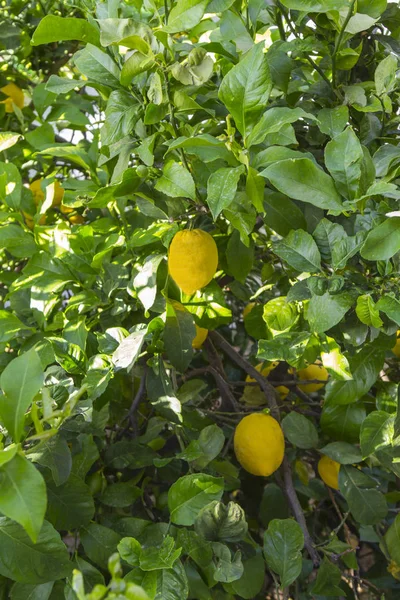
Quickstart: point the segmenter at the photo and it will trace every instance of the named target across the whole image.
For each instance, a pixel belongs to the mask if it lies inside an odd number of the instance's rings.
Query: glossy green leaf
[[[275,245],[275,253],[289,264],[293,268],[300,272],[305,272],[312,273],[321,271],[321,257],[317,246],[312,236],[301,228],[295,231],[293,230],[281,241]]]
[[[293,411],[282,419],[282,428],[286,437],[290,442],[290,443],[299,448],[306,449],[312,448],[318,446],[318,433],[312,421],[299,413]]]
[[[33,46],[68,40],[77,40],[95,45],[99,45],[99,33],[96,27],[84,19],[60,17],[52,14],[48,14],[42,19],[34,32],[31,42]]]
[[[394,417],[383,411],[372,411],[366,418],[361,427],[360,438],[360,443],[362,454],[364,459],[380,449],[391,444],[394,436]]]
[[[362,257],[368,260],[385,260],[389,259],[400,250],[400,217],[393,217],[387,219],[379,225],[370,231],[361,250]]]
[[[162,192],[168,196],[188,198],[195,200],[195,185],[192,176],[185,167],[173,161],[168,161],[164,168],[162,177],[157,182],[155,187],[158,191]]]
[[[171,362],[180,372],[184,372],[187,368],[193,356],[192,342],[196,333],[195,327],[192,315],[184,309],[184,308],[179,302],[167,302],[166,319],[163,338],[166,352],[168,357]]]
[[[295,581],[300,574],[302,565],[301,551],[304,545],[304,538],[303,533],[299,525],[293,520],[289,519],[279,520],[277,519],[270,522],[267,530],[264,534],[264,555],[268,566],[281,577],[281,588],[285,588]]]
[[[213,173],[208,180],[207,185],[207,203],[215,220],[221,212],[221,211],[229,207],[234,200],[239,180],[243,172],[243,167],[238,167],[236,168],[223,168],[219,169]]]
[[[178,525],[191,525],[194,523],[199,511],[212,501],[221,499],[223,491],[223,479],[214,477],[203,473],[185,475],[177,480],[170,488],[168,494],[168,506],[170,513],[171,521]]]

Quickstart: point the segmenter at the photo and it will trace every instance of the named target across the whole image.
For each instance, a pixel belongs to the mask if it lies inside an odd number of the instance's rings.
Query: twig
[[[318,552],[315,548],[311,537],[309,533],[303,510],[298,499],[293,483],[291,467],[285,455],[282,466],[284,481],[284,486],[286,495],[292,511],[303,532],[304,538],[304,544],[310,556],[315,567],[319,566],[320,560]]]
[[[225,338],[215,331],[211,331],[209,335],[212,341],[239,366],[254,379],[255,379],[265,394],[271,413],[278,421],[279,419],[279,409],[274,388],[261,373],[260,373],[229,344]]]
[[[352,15],[355,3],[356,0],[352,0],[348,12],[341,28],[337,39],[335,44],[333,53],[332,58],[332,84],[335,89],[336,87],[336,59],[337,53],[340,48],[343,37],[348,23]]]
[[[196,377],[198,375],[209,373],[213,376],[216,382],[218,388],[221,395],[222,399],[226,399],[232,407],[236,414],[239,410],[235,399],[230,389],[228,382],[224,378],[218,371],[217,369],[210,365],[210,366],[198,369],[195,369],[185,376],[185,379]]]

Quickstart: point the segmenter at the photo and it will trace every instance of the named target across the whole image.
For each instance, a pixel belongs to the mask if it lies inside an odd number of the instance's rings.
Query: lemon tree
[[[0,20],[0,600],[290,600],[345,598],[359,600],[395,600],[400,596],[399,449],[400,316],[399,109],[400,8],[398,2],[382,0],[60,0],[4,0]]]

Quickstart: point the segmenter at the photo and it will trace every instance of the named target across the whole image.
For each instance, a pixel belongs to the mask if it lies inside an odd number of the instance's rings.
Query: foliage
[[[399,107],[400,7],[385,0],[240,0],[27,1],[5,0],[0,19],[0,598],[50,600],[218,600],[277,598],[280,587],[284,598],[399,598],[400,570],[398,504],[400,423],[398,412],[400,300]],[[282,424],[287,449],[281,469],[266,479],[241,470],[233,451],[233,431],[243,415],[268,409]],[[190,296],[182,293],[168,272],[168,248],[176,232],[198,228],[211,234],[218,248],[218,269],[210,283]],[[322,454],[339,463],[338,490],[325,487],[316,468]],[[315,362],[324,379],[301,381],[301,372]],[[197,326],[210,331],[200,350],[192,348]]]

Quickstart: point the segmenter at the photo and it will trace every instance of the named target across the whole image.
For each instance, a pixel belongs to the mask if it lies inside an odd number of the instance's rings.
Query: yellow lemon
[[[286,386],[282,385],[283,386],[277,386],[275,389],[278,393],[281,399],[281,400],[285,400],[289,393],[289,389]]]
[[[241,400],[243,402],[248,406],[258,407],[266,404],[266,399],[265,395],[260,386],[245,386]],[[264,365],[264,363],[260,363],[255,367],[257,371],[265,377],[267,377],[269,374],[279,363],[278,361],[274,361],[274,362]],[[247,375],[245,379],[246,383],[255,383],[256,380],[251,377],[252,376]]]
[[[180,231],[175,235],[170,245],[169,252],[169,272],[176,283],[185,294],[191,294],[207,285],[212,279],[216,271],[218,263],[218,254],[217,247],[213,238],[207,232],[197,229]]]
[[[397,338],[396,343],[392,349],[393,353],[397,356],[396,357],[400,358],[400,330],[398,330],[397,333]]]
[[[254,302],[250,302],[250,303],[246,305],[243,311],[243,318],[244,320],[247,316],[253,309],[256,305],[256,303]]]
[[[7,85],[3,86],[0,90],[3,94],[7,96],[6,100],[1,101],[5,104],[5,109],[7,113],[11,113],[15,111],[13,105],[14,103],[18,108],[22,109],[24,106],[24,95],[22,90],[14,83],[8,83]]]
[[[195,337],[192,342],[192,347],[195,349],[200,349],[202,345],[206,339],[208,335],[208,330],[204,328],[199,327],[195,325],[196,330],[196,334]]]
[[[24,211],[22,211],[25,218],[25,222],[27,227],[32,230],[34,229],[35,222],[34,221],[33,216],[29,214]],[[46,222],[46,215],[42,215],[39,220],[38,223],[40,225],[44,225]]]
[[[298,371],[297,374],[299,380],[316,380],[327,381],[329,377],[328,371],[322,365],[318,364],[310,364],[305,368]],[[306,393],[310,393],[315,392],[322,388],[326,384],[322,383],[310,383],[308,384],[299,384],[299,388]]]
[[[79,214],[75,214],[77,215],[73,215],[68,218],[70,223],[75,224],[83,224],[85,223],[85,219]]]
[[[340,463],[333,460],[327,456],[322,456],[318,463],[318,471],[321,478],[327,486],[337,490],[339,489],[338,479],[340,467]]]
[[[250,473],[257,476],[268,476],[275,472],[280,466],[283,460],[285,446],[283,433],[280,424],[272,417],[264,413],[252,413],[241,420],[236,429],[234,436],[234,448],[237,459],[243,468]]]
[[[30,188],[33,194],[34,201],[36,205],[44,201],[45,197],[45,193],[42,189],[41,184],[43,180],[41,178],[34,181],[30,184]],[[64,190],[61,186],[58,180],[55,180],[54,185],[54,195],[53,199],[52,206],[58,206],[60,205],[64,195]]]

